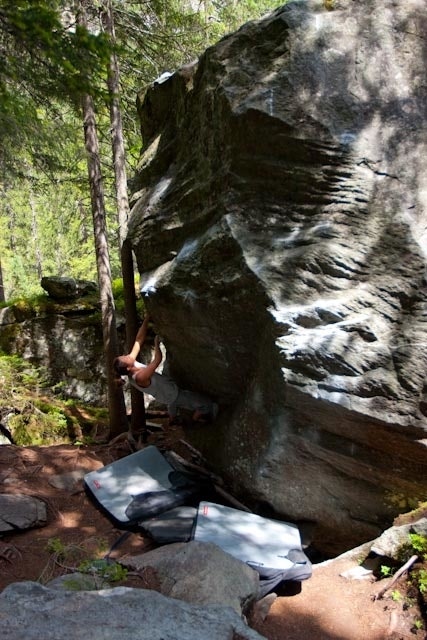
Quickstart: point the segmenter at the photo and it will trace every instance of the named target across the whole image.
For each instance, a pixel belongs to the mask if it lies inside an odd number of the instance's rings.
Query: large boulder
[[[315,0],[288,3],[263,19],[249,23],[207,50],[194,66],[179,69],[162,83],[155,83],[139,96],[144,151],[138,172],[129,232],[141,274],[141,291],[168,350],[168,365],[180,384],[215,395],[223,409],[214,428],[192,433],[193,440],[234,485],[235,491],[252,496],[253,505],[291,520],[310,519],[316,521],[315,545],[337,552],[378,536],[398,512],[418,502],[427,490],[427,342],[426,279],[427,231],[427,101],[425,32],[427,25],[424,1],[397,3],[392,0],[335,1],[331,3]]]
[[[21,582],[9,585],[0,595],[0,615],[3,640],[60,640],[64,638],[78,640],[84,635],[96,640],[164,640],[168,638],[176,640],[189,640],[196,638],[211,640],[239,639],[244,640],[263,640],[263,636],[246,626],[238,614],[229,607],[218,605],[194,605],[164,596],[154,591],[121,587],[96,591],[82,591],[74,592],[61,589],[51,589],[34,582]]]

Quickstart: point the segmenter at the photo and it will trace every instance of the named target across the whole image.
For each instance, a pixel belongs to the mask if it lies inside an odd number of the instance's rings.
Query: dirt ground
[[[48,512],[48,523],[45,527],[4,535],[0,541],[0,591],[13,582],[28,580],[46,582],[53,577],[74,571],[83,560],[102,558],[123,533],[90,501],[79,481],[73,487],[59,488],[52,485],[55,476],[83,469],[87,472],[131,453],[127,440],[123,440],[111,445],[74,446],[70,445],[24,448],[6,445],[0,446],[0,480],[2,493],[31,495],[45,501]],[[248,621],[262,635],[269,640],[426,640],[425,627],[421,628],[422,615],[414,593],[408,585],[405,575],[382,599],[372,599],[384,585],[384,581],[349,580],[340,576],[343,571],[357,565],[357,560],[342,560],[315,567],[311,578],[300,585],[291,583],[282,589],[265,618],[259,613]],[[191,461],[191,451],[185,444],[185,435],[178,426],[164,431],[154,431],[149,439],[149,444],[156,444],[161,450],[170,449]],[[154,547],[154,543],[140,534],[132,534],[110,554],[117,561],[124,555],[141,553]],[[155,580],[146,574],[141,576],[128,576],[126,580],[118,583],[139,588],[156,588]]]

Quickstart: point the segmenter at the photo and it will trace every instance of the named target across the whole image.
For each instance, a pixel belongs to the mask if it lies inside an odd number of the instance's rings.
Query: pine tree
[[[129,352],[133,345],[137,330],[137,316],[133,254],[130,242],[127,238],[129,206],[125,156],[125,148],[120,103],[120,76],[117,58],[114,48],[116,44],[113,10],[111,0],[105,0],[103,17],[106,31],[111,39],[112,47],[107,80],[109,95],[112,149],[119,228],[119,246],[121,261],[124,292],[127,345]],[[130,428],[133,439],[137,443],[141,435],[143,441],[146,441],[146,422],[144,396],[131,386],[131,423]]]
[[[127,429],[126,413],[122,389],[117,385],[114,374],[113,365],[114,358],[118,355],[118,343],[113,292],[105,217],[104,193],[94,106],[93,100],[89,93],[82,96],[82,108],[85,144],[87,155],[89,181],[91,196],[95,246],[101,307],[104,349],[106,358],[107,389],[110,424],[110,436],[114,437]],[[86,0],[78,0],[77,14],[78,24],[84,28],[88,27],[85,8]]]

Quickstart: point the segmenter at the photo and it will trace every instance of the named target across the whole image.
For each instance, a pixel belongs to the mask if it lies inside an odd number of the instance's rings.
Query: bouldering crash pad
[[[280,582],[288,580],[301,581],[309,578],[312,573],[312,564],[302,549],[300,533],[298,527],[293,524],[262,517],[256,514],[250,513],[210,502],[203,501],[199,504],[194,535],[195,540],[215,543],[226,552],[246,563],[258,571],[262,580],[271,587]]]
[[[189,476],[173,468],[159,450],[151,445],[137,452],[105,466],[84,476],[85,487],[100,506],[116,521],[122,525],[136,525],[140,522],[167,511],[183,505],[198,504],[203,492],[207,489],[207,483]]]
[[[284,581],[303,581],[312,575],[312,565],[302,548],[300,532],[296,524],[270,519],[245,511],[208,501],[212,498],[213,486],[206,478],[186,473],[174,468],[155,446],[150,445],[142,450],[107,465],[84,476],[85,486],[101,507],[124,528],[131,527],[149,535],[158,545],[194,540],[213,543],[232,556],[246,563],[259,573],[261,596],[273,590],[275,586]]]

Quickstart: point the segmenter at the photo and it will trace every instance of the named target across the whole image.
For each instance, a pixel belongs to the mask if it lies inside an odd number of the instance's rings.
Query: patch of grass
[[[79,565],[78,570],[80,572],[97,576],[110,583],[119,582],[127,578],[128,569],[117,563],[105,560],[104,558],[99,560],[88,560]]]
[[[39,582],[44,584],[53,578],[59,567],[61,571],[90,573],[90,571],[84,571],[84,567],[88,562],[88,566],[92,563],[103,562],[107,561],[94,560],[93,556],[105,554],[108,544],[103,538],[88,538],[83,542],[78,544],[72,543],[64,543],[60,538],[56,537],[48,540],[46,549],[50,555],[49,561],[39,577]],[[108,571],[104,577],[100,572],[100,576],[107,581],[115,581],[108,577]],[[122,575],[119,571],[114,572],[112,569],[111,576]]]
[[[423,621],[419,619],[415,619],[413,624],[413,628],[415,632],[424,629],[424,625]]]
[[[71,577],[65,584],[70,590],[77,590],[91,588],[101,588],[106,582],[112,584],[126,579],[128,570],[120,564],[103,559],[92,557],[106,553],[107,542],[102,539],[87,540],[80,544],[64,544],[59,537],[48,539],[46,549],[51,555],[50,559],[39,578],[39,582],[44,584],[50,581],[58,570],[74,573],[81,573],[91,576],[92,580],[82,588],[82,582]],[[85,546],[89,542],[93,542],[91,551]],[[92,549],[95,543],[96,549]]]
[[[58,557],[61,557],[65,552],[66,547],[65,546],[61,541],[59,538],[52,538],[48,540],[46,547],[46,548],[48,552],[54,554],[58,555]]]
[[[427,570],[425,569],[421,569],[418,573],[418,587],[420,591],[423,595],[427,594]]]
[[[21,297],[11,299],[6,302],[0,303],[0,308],[11,307],[15,313],[16,317],[20,320],[33,317],[41,314],[57,312],[59,307],[78,302],[80,306],[83,305],[89,309],[99,307],[99,294],[95,293],[66,301],[59,302],[49,297],[47,293],[43,292],[25,298]],[[120,277],[112,281],[112,290],[116,308],[120,313],[124,313],[124,292],[123,281]],[[135,288],[137,311],[141,317],[144,313],[144,304],[142,299],[139,294],[137,285]],[[100,322],[100,314],[95,314]]]

